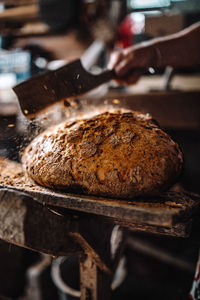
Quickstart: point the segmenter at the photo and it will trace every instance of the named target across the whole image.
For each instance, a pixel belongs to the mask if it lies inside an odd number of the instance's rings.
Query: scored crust
[[[107,112],[91,118],[70,123],[65,122],[48,129],[33,140],[25,150],[22,159],[23,164],[29,176],[38,183],[44,186],[93,195],[121,198],[130,198],[141,195],[154,195],[168,188],[174,181],[180,173],[182,168],[183,158],[182,153],[177,143],[172,140],[168,134],[161,130],[151,116],[135,112],[125,113],[111,113]]]

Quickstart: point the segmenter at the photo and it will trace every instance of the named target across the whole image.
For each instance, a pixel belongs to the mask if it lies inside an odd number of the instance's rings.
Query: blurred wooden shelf
[[[38,1],[36,0],[5,0],[1,1],[2,4],[9,5],[18,6],[25,5],[29,5],[38,3]]]
[[[0,118],[3,117],[5,117],[17,115],[17,114],[19,110],[18,103],[16,102],[6,104],[8,103],[1,103],[0,101]]]
[[[39,13],[39,7],[36,1],[32,1],[24,0],[20,2],[16,0],[16,3],[10,8],[6,8],[2,11],[0,13],[0,35],[2,36],[19,37],[22,35],[23,37],[29,35],[29,36],[32,34],[36,35],[37,34],[41,34],[41,28],[38,28],[38,25],[34,25],[39,22],[40,18]],[[43,28],[46,27],[45,28],[45,32],[46,34],[47,28],[48,27],[43,24]],[[8,3],[12,5],[12,1],[8,1],[5,3]],[[43,29],[42,30],[42,34],[44,34],[44,29]],[[27,28],[27,24],[32,24],[28,26],[28,30]]]
[[[25,38],[50,35],[56,34],[49,30],[49,27],[45,24],[41,22],[37,21],[35,22],[29,22],[25,24],[21,27],[17,28],[12,28],[12,26],[4,28],[3,26],[2,29],[0,24],[0,35],[4,36],[8,36],[16,38]]]
[[[31,5],[27,5],[18,7],[10,8],[5,10],[0,13],[0,23],[3,23],[7,21],[11,21],[14,22],[14,21],[22,23],[23,22],[27,22],[33,20],[39,19],[39,9],[37,4],[33,4]]]

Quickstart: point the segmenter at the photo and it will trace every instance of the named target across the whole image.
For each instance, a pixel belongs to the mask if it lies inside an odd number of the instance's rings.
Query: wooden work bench
[[[170,191],[157,197],[149,198],[140,198],[127,201],[71,194],[44,188],[36,184],[24,175],[21,164],[0,158],[0,238],[10,243],[36,251],[56,256],[79,255],[81,300],[90,300],[111,299],[111,280],[124,248],[125,234],[127,229],[133,231],[141,231],[158,235],[164,235],[178,237],[189,237],[192,233],[192,223],[200,207],[200,198],[196,195],[183,192]]]

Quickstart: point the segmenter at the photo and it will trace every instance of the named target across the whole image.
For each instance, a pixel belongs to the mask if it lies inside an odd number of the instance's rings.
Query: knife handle
[[[102,73],[95,76],[98,81],[99,84],[100,82],[100,84],[111,80],[116,78],[117,76],[115,72],[115,70],[105,70],[107,71],[103,71]]]
[[[113,79],[117,79],[124,78],[119,76],[118,76],[115,71],[114,69],[112,70],[107,70],[98,75],[95,76],[98,83],[99,84],[100,84],[104,83]],[[142,73],[144,73],[148,70],[145,68],[133,68],[135,69],[131,69],[126,76],[127,77],[129,76],[135,71]]]

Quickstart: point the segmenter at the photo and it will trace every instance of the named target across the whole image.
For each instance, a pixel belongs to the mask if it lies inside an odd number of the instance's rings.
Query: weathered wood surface
[[[97,265],[94,264],[90,257],[85,255],[81,255],[80,258],[80,282],[81,296],[81,300],[93,300],[102,299],[107,300],[111,299],[111,281],[112,277],[108,274],[99,269]]]
[[[31,197],[21,193],[2,189],[0,192],[0,238],[10,243],[32,249],[33,250],[53,255],[61,255],[72,254],[81,252],[81,247],[76,243],[72,239],[69,235],[72,217],[67,215],[64,216],[54,212],[47,207],[34,201]]]
[[[120,224],[130,228],[132,230],[143,230],[156,233],[183,236],[187,236],[191,216],[200,206],[200,201],[198,197],[185,193],[173,192],[169,192],[159,197],[128,200],[119,200],[71,194],[44,188],[36,184],[26,177],[22,169],[21,165],[10,161],[1,159],[0,162],[0,188],[5,188],[12,189],[24,192],[29,196],[33,196],[35,200],[43,204],[49,205],[92,214],[99,215],[106,217],[113,221],[116,224]]]
[[[119,220],[111,220],[115,223],[131,231],[136,231],[149,233],[164,236],[162,235],[177,237],[189,237],[192,229],[193,219],[192,221],[192,218],[187,221],[183,222],[179,222],[176,224],[169,227],[161,226],[155,226],[144,224],[140,224],[132,222],[128,222]]]
[[[106,273],[111,275],[117,264],[120,257],[124,241],[122,229],[107,220],[104,220],[99,216],[90,215],[82,213],[78,215],[65,209],[60,209],[48,206],[37,202],[32,197],[20,192],[6,189],[0,189],[0,238],[10,243],[36,251],[49,254],[55,256],[62,256],[73,255],[83,253],[88,254],[97,266]]]

